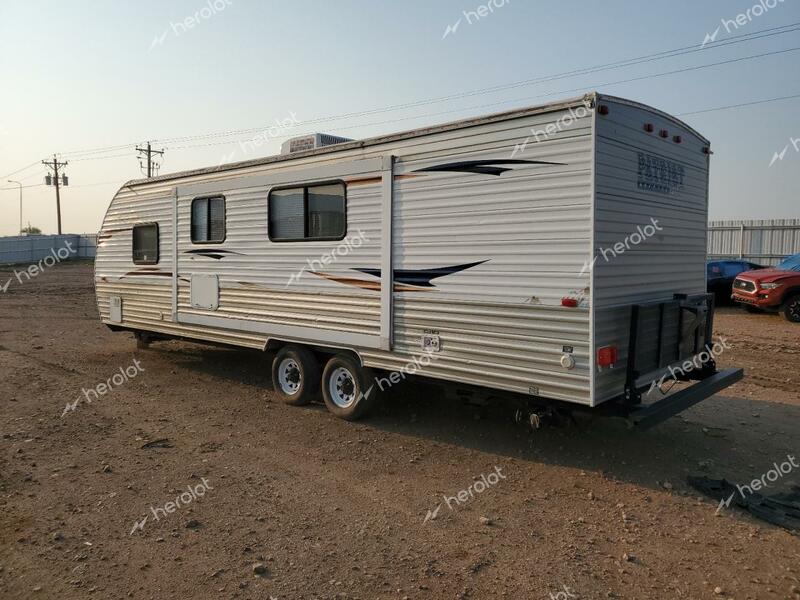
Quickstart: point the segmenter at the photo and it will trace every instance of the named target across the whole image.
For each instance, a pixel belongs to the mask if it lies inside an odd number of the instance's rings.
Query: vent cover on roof
[[[281,147],[281,154],[287,154],[315,149],[331,145],[352,141],[352,139],[321,133],[316,133],[292,138],[284,142]]]

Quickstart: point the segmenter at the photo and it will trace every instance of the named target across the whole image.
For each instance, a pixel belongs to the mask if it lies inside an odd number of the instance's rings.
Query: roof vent
[[[316,149],[327,146],[353,141],[353,139],[321,133],[315,133],[307,135],[292,138],[284,142],[281,146],[281,153],[282,155]]]

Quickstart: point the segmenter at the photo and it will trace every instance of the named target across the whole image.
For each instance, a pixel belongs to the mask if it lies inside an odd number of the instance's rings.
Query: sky
[[[552,101],[595,90],[639,101],[680,117],[712,141],[710,219],[800,218],[800,2],[796,0],[607,0],[527,0],[407,0],[273,1],[261,0],[86,1],[0,0],[0,235],[15,235],[19,228],[19,186],[8,179],[22,183],[22,220],[50,234],[56,230],[55,189],[44,185],[44,160],[59,154],[70,182],[61,195],[63,232],[97,232],[111,198],[124,182],[142,176],[135,146],[149,141],[165,151],[161,174],[277,154],[285,138],[313,131],[362,138]],[[681,48],[701,47],[699,51],[591,73],[577,71]],[[697,112],[789,96],[797,97],[728,109]]]

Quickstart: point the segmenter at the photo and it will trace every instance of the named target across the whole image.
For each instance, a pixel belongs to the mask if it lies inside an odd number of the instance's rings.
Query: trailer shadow
[[[176,342],[157,342],[148,348],[147,352],[160,354],[177,368],[192,370],[195,374],[254,388],[260,392],[272,390],[271,370],[272,354],[246,349],[207,346],[175,341]],[[180,352],[176,352],[179,343]]]
[[[601,473],[608,477],[651,488],[670,482],[675,488],[685,488],[685,478],[690,475],[704,475],[736,481],[750,481],[797,451],[797,432],[800,428],[800,405],[795,405],[716,396],[649,430],[630,429],[623,419],[601,418],[582,420],[566,428],[544,428],[534,432],[514,422],[513,408],[499,404],[487,407],[468,406],[461,402],[445,398],[432,387],[409,384],[393,394],[379,415],[368,422],[372,427],[492,454],[540,463]],[[794,475],[783,482],[786,486],[799,479]]]
[[[538,463],[597,472],[617,480],[653,488],[666,481],[681,489],[688,475],[704,475],[736,481],[750,481],[797,450],[797,433],[800,429],[800,405],[795,405],[716,396],[649,430],[630,429],[623,420],[610,418],[580,419],[577,424],[565,428],[547,427],[534,432],[514,422],[514,407],[500,403],[476,407],[445,396],[437,386],[408,382],[391,388],[375,415],[362,423],[368,427],[485,453]],[[260,393],[271,389],[271,355],[251,350],[219,348],[181,343],[181,353],[167,346],[154,345],[150,351],[167,354],[176,368],[188,369],[201,376],[248,387]],[[321,405],[313,405],[303,410],[325,410]]]

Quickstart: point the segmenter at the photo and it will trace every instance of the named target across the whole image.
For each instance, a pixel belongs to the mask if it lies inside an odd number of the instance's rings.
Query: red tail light
[[[612,366],[617,362],[618,356],[618,351],[616,346],[605,346],[607,347],[602,347],[597,350],[597,363],[599,367],[608,367]]]
[[[565,307],[578,307],[579,303],[577,299],[573,298],[566,297],[561,299],[561,305]]]

